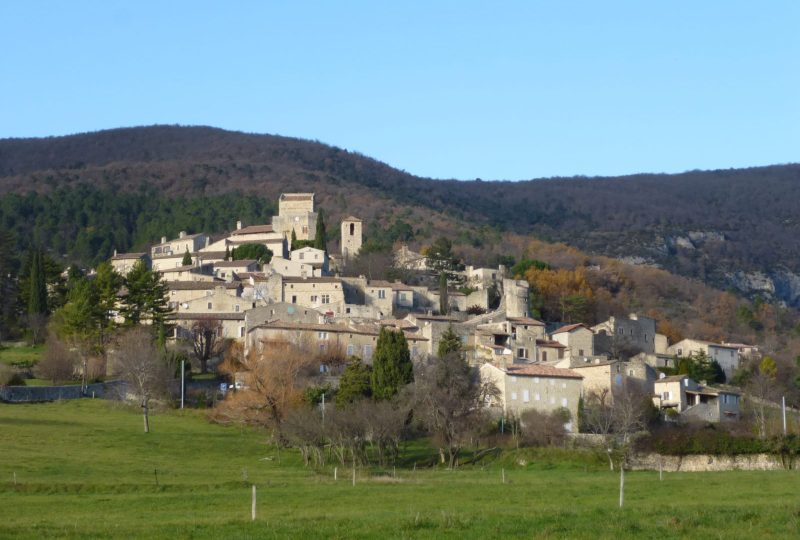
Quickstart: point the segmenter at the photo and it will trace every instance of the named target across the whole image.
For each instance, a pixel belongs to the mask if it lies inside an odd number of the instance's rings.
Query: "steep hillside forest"
[[[789,354],[798,354],[796,310],[781,307],[781,300],[800,307],[800,250],[797,244],[800,165],[612,178],[574,178],[504,182],[434,180],[416,177],[364,156],[317,142],[267,135],[251,135],[204,127],[152,126],[42,139],[8,139],[0,141],[0,263],[5,291],[12,289],[6,276],[25,273],[25,259],[31,248],[40,247],[59,265],[93,266],[116,251],[139,250],[163,236],[175,237],[180,230],[219,234],[231,229],[239,218],[247,224],[268,222],[283,191],[313,191],[329,225],[329,249],[337,250],[338,220],[352,213],[366,220],[367,251],[384,252],[398,241],[420,250],[442,236],[452,239],[457,253],[471,264],[523,263],[534,259],[548,264],[546,268],[519,266],[519,276],[530,280],[537,295],[535,308],[544,319],[596,322],[610,315],[635,311],[656,316],[673,341],[681,336],[760,342]],[[629,266],[607,256],[639,263]]]

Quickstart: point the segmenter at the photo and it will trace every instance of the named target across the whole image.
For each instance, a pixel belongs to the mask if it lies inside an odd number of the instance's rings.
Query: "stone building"
[[[342,257],[345,261],[358,255],[362,245],[363,234],[362,225],[362,221],[358,218],[350,216],[341,221],[341,235],[340,240]]]
[[[110,262],[113,269],[122,276],[126,276],[136,263],[142,260],[149,269],[151,265],[151,260],[147,253],[117,253],[115,250]]]
[[[272,218],[272,226],[275,231],[280,233],[286,238],[290,238],[293,230],[298,240],[315,240],[317,214],[315,210],[315,193],[283,193],[279,199],[279,215]]]

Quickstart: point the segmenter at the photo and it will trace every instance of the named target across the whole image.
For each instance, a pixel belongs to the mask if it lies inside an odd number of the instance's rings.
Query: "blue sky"
[[[154,123],[211,125],[228,129],[302,137],[357,151],[418,175],[442,178],[524,179],[547,176],[605,175],[751,166],[800,161],[800,1],[680,1],[366,2],[349,1],[291,2],[147,1],[45,2],[21,1],[0,3],[0,137],[46,136]]]

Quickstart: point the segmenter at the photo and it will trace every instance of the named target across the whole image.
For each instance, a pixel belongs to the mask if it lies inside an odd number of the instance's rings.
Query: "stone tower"
[[[344,260],[354,257],[358,254],[362,245],[362,221],[356,217],[350,216],[343,220],[341,226],[341,255]]]

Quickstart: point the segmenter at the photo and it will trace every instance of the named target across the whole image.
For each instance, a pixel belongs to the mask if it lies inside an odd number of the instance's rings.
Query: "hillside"
[[[0,141],[0,196],[35,191],[51,198],[56,191],[86,185],[116,193],[150,193],[187,200],[224,194],[258,196],[263,207],[285,190],[316,191],[322,206],[331,211],[331,221],[352,212],[385,228],[399,219],[415,224],[414,244],[443,231],[459,237],[461,243],[483,250],[492,235],[505,230],[568,244],[590,252],[660,266],[674,273],[699,278],[721,289],[735,288],[749,295],[779,298],[800,306],[800,248],[795,241],[799,229],[800,164],[735,170],[695,171],[674,175],[647,174],[610,178],[562,178],[507,182],[433,180],[414,176],[355,153],[315,142],[268,135],[245,134],[204,127],[151,126],[41,139],[8,139]],[[212,220],[231,222],[236,217],[218,214]],[[147,240],[142,237],[127,239],[130,246]],[[259,219],[264,212],[253,211],[248,215]]]

